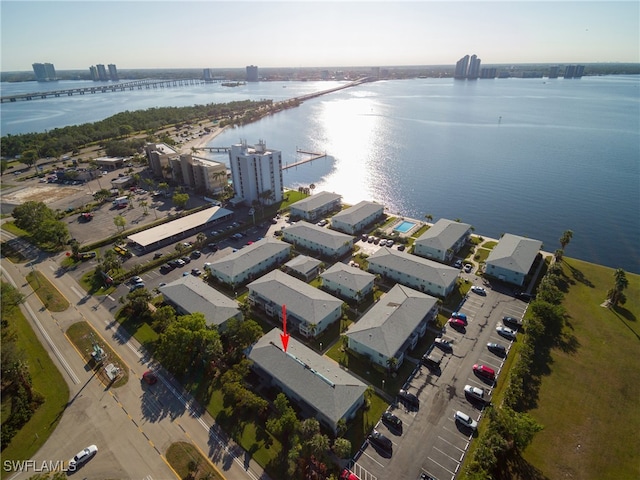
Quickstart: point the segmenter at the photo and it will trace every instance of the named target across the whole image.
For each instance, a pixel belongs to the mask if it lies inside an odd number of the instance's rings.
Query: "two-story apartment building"
[[[287,312],[287,320],[290,330],[298,329],[303,336],[313,336],[318,335],[334,322],[339,320],[342,314],[342,301],[325,292],[310,285],[279,270],[275,270],[248,284],[249,293],[248,298],[251,305],[265,311],[268,316],[282,318],[282,306],[286,304]]]
[[[396,284],[389,292],[382,296],[376,304],[357,322],[351,325],[346,334],[348,341],[348,347],[352,350],[368,357],[375,363],[385,368],[389,367],[391,358],[396,358],[396,366],[400,366],[404,360],[406,351],[415,348],[417,342],[426,332],[428,323],[436,319],[438,312],[438,302],[436,298],[402,285]]]
[[[454,290],[459,273],[457,269],[420,257],[386,247],[382,247],[368,258],[368,271],[374,273],[420,291],[444,298]]]
[[[240,285],[255,278],[285,262],[289,259],[291,246],[286,243],[271,237],[267,237],[234,252],[218,260],[205,264],[205,268],[218,280],[232,286]]]
[[[331,220],[331,227],[336,230],[352,235],[362,231],[384,217],[384,206],[370,201],[362,201],[357,204],[345,209],[333,216]]]
[[[510,234],[505,234],[488,256],[485,267],[485,274],[514,285],[523,286],[525,281],[526,276],[530,270],[542,246],[542,242],[540,241]]]
[[[413,253],[416,255],[445,263],[449,263],[455,254],[466,244],[470,237],[471,233],[471,225],[465,223],[457,222],[445,219],[441,219],[414,241]]]
[[[348,421],[355,417],[357,411],[364,403],[364,396],[367,386],[348,372],[340,368],[336,363],[325,358],[292,337],[289,339],[287,351],[283,350],[280,337],[282,330],[275,328],[263,336],[257,343],[247,349],[246,355],[251,361],[254,372],[270,385],[281,389],[300,410],[304,417],[315,418],[324,426],[336,434],[339,420]]]
[[[317,253],[318,255],[335,258],[339,258],[351,252],[354,241],[354,237],[304,221],[300,221],[287,227],[283,230],[283,240],[311,252]]]
[[[302,219],[311,222],[318,220],[332,212],[340,210],[342,197],[335,193],[323,191],[296,202],[290,206],[290,215],[292,219]]]
[[[359,268],[350,266],[340,262],[338,262],[321,274],[323,290],[324,289],[341,298],[348,300],[360,301],[364,297],[372,292],[376,276],[364,271]]]

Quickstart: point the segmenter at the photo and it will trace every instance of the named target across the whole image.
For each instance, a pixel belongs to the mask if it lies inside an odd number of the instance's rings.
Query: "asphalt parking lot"
[[[495,384],[477,376],[473,371],[473,364],[483,364],[495,370],[498,382],[505,358],[489,351],[486,345],[491,342],[503,345],[507,348],[507,355],[512,342],[496,333],[495,327],[502,324],[502,317],[507,315],[522,319],[528,304],[509,296],[493,291],[485,285],[487,296],[469,293],[457,310],[467,315],[468,325],[459,331],[447,325],[442,336],[454,345],[450,352],[434,346],[432,354],[443,357],[439,368],[430,369],[423,365],[417,365],[405,385],[405,390],[418,396],[421,404],[416,412],[399,403],[391,406],[390,410],[402,420],[403,427],[401,431],[395,431],[379,420],[375,427],[393,442],[393,451],[391,455],[382,454],[366,442],[357,456],[352,468],[363,479],[418,479],[421,473],[426,473],[440,480],[455,478],[470,444],[477,434],[454,420],[455,411],[462,411],[474,420],[482,421],[483,404],[464,394],[465,385],[482,388],[489,402]]]

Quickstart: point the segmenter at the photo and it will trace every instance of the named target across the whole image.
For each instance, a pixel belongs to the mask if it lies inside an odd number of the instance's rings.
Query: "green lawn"
[[[640,428],[640,370],[638,359],[640,336],[640,276],[626,273],[630,286],[625,292],[628,300],[625,306],[610,310],[600,307],[614,281],[612,269],[572,259],[565,258],[563,266],[570,285],[565,305],[569,314],[567,332],[574,340],[568,347],[553,349],[549,375],[543,377],[539,393],[538,407],[530,412],[544,427],[524,454],[524,458],[549,478],[612,479],[640,478],[640,453],[638,432]]]
[[[210,480],[224,480],[224,476],[202,454],[194,445],[184,442],[171,443],[166,453],[166,459],[171,466],[178,474],[180,479],[197,478],[206,478]],[[191,469],[195,467],[195,471]],[[193,476],[189,475],[193,472]]]
[[[39,271],[33,270],[25,277],[34,291],[46,308],[52,312],[61,312],[66,310],[70,305],[68,301],[56,287],[41,273]]]
[[[31,327],[18,308],[9,315],[3,311],[3,318],[17,331],[17,346],[25,352],[25,359],[28,363],[34,389],[45,397],[45,401],[26,424],[13,438],[9,446],[2,451],[2,460],[25,460],[31,458],[47,440],[58,424],[65,409],[69,398],[69,390],[63,377],[51,360],[46,350],[39,341]],[[10,402],[10,397],[3,396],[3,415],[6,411],[5,406]],[[0,478],[7,478],[13,474],[3,469]]]

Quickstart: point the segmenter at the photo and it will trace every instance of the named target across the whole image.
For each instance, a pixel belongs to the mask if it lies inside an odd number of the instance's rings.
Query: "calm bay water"
[[[213,140],[211,146],[227,146],[244,138],[251,144],[263,138],[270,147],[281,150],[286,164],[303,158],[295,149],[328,153],[328,157],[284,172],[286,186],[316,184],[316,191],[335,191],[351,204],[366,198],[384,203],[390,211],[411,217],[458,218],[473,225],[477,233],[496,238],[506,232],[543,240],[545,250],[554,251],[564,229],[575,232],[565,254],[596,263],[640,273],[640,255],[637,248],[640,232],[640,76],[585,77],[579,80],[513,79],[461,82],[448,79],[423,79],[375,82],[310,100],[300,106],[237,129],[229,130]],[[331,82],[254,83],[235,88],[207,85],[170,89],[89,95],[2,105],[2,134],[49,129],[63,125],[99,120],[120,111],[167,105],[180,106],[252,98],[282,99],[333,87]],[[211,155],[214,159],[226,161],[226,157]],[[2,84],[2,95],[10,94]]]

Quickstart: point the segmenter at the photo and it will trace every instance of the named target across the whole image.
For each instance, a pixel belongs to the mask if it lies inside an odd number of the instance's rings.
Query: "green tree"
[[[158,332],[164,332],[168,327],[176,318],[176,313],[174,308],[170,305],[166,305],[156,309],[152,314],[152,328]]]
[[[37,161],[39,157],[38,151],[34,149],[30,149],[22,152],[20,159],[21,162],[30,167],[33,166],[37,172]]]
[[[398,359],[395,357],[391,357],[386,360],[387,367],[389,372],[393,372],[396,370],[398,363]]]
[[[330,443],[328,438],[325,434],[317,433],[308,441],[307,445],[309,449],[311,454],[317,458],[321,458],[329,451]]]
[[[126,218],[120,215],[116,215],[113,220],[114,223],[118,230],[122,229],[123,232],[125,230],[126,222]]]
[[[351,448],[352,446],[350,441],[344,438],[336,438],[333,445],[333,451],[338,458],[343,459],[349,458],[351,455]]]
[[[314,435],[320,433],[320,425],[318,421],[314,418],[308,418],[301,422],[300,427],[300,433],[303,439],[306,440],[312,439]]]
[[[14,217],[16,226],[32,234],[37,231],[41,223],[48,219],[55,219],[54,212],[42,202],[28,201],[20,205],[16,206],[11,214]]]
[[[148,215],[148,202],[144,200],[140,200],[138,203],[143,209],[143,213],[145,216]]]
[[[610,306],[616,307],[616,306],[625,304],[627,299],[624,291],[628,286],[629,283],[624,270],[619,268],[615,270],[614,275],[615,282],[613,287],[608,291],[607,296],[607,300]]]
[[[99,202],[101,203],[105,203],[111,196],[110,190],[106,189],[100,189],[94,193],[94,199]]]
[[[126,296],[127,302],[125,306],[129,311],[131,316],[138,317],[145,315],[149,312],[149,303],[153,297],[149,291],[145,288],[139,288],[130,292]]]
[[[566,247],[570,242],[573,236],[573,232],[570,230],[566,230],[562,235],[559,240],[561,246],[563,250],[567,248]]]
[[[188,194],[184,193],[174,193],[172,200],[174,204],[177,208],[185,208],[190,198]]]
[[[2,281],[0,284],[0,309],[3,313],[3,317],[11,313],[18,305],[24,301],[25,296],[19,290],[9,283]]]

